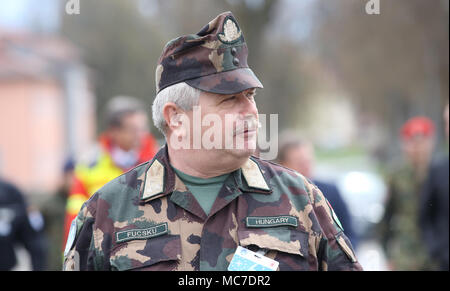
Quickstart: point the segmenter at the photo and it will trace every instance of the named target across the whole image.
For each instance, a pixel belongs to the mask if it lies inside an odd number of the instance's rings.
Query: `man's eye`
[[[237,96],[232,96],[230,97],[225,99],[223,102],[234,100],[236,97]]]

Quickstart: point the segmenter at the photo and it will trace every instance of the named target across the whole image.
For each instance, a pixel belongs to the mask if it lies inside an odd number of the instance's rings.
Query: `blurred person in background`
[[[57,270],[61,270],[61,266],[63,261],[63,257],[61,251],[61,247],[64,243],[63,231],[65,214],[65,208],[67,203],[67,199],[74,179],[74,172],[75,164],[73,159],[69,158],[65,163],[63,169],[63,175],[60,187],[55,194],[50,197],[43,205],[41,209],[44,218],[45,226],[45,234],[49,241],[48,264],[48,270],[56,271]]]
[[[309,179],[320,189],[333,208],[341,223],[345,233],[350,240],[354,248],[357,249],[358,239],[352,224],[352,219],[347,206],[340,192],[335,184],[318,180],[313,178],[313,174],[315,161],[315,151],[314,146],[311,142],[295,136],[295,132],[287,131],[280,135],[278,162],[285,167],[295,170]]]
[[[75,167],[74,180],[67,200],[66,211],[66,215],[64,225],[64,242],[66,241],[72,220],[76,217],[83,203],[89,199],[98,189],[111,180],[115,178],[139,164],[152,159],[158,149],[157,140],[149,133],[148,124],[148,120],[144,105],[136,98],[125,96],[117,96],[110,100],[106,107],[106,119],[107,129],[99,138],[98,144],[85,156],[78,161]]]
[[[421,196],[422,200],[420,212],[420,223],[425,243],[428,251],[432,259],[436,261],[439,265],[439,270],[449,270],[449,158],[447,149],[446,156],[431,165],[423,188],[423,192]],[[447,141],[449,137],[449,105],[447,104],[444,112],[445,130]]]
[[[17,263],[17,259],[15,250],[15,246],[23,245],[30,255],[32,267],[32,270],[45,270],[46,266],[46,251],[47,247],[45,238],[42,231],[43,223],[42,217],[39,212],[27,207],[24,195],[13,185],[5,181],[0,180],[0,271],[7,271],[13,269]]]
[[[381,236],[381,243],[384,249],[391,270],[435,270],[435,265],[431,260],[426,250],[424,242],[421,237],[421,232],[419,221],[420,195],[430,162],[433,150],[435,129],[433,122],[427,117],[414,117],[407,121],[400,130],[400,137],[402,145],[403,159],[394,162],[388,174],[387,181],[388,191],[384,216],[379,225]]]

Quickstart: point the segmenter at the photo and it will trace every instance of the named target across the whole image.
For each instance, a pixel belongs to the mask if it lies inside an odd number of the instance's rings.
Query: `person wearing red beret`
[[[379,227],[381,238],[381,242],[387,258],[390,270],[414,271],[425,270],[436,270],[437,267],[428,254],[425,244],[422,238],[422,232],[419,221],[419,214],[421,199],[421,192],[430,162],[434,145],[435,127],[431,119],[421,116],[417,116],[406,121],[400,129],[399,134],[403,156],[399,160],[394,162],[392,167],[389,171],[386,179],[388,191],[384,216],[380,223]]]

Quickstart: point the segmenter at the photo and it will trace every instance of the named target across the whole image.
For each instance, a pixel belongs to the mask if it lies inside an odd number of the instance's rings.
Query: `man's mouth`
[[[252,134],[257,132],[259,125],[259,124],[258,120],[254,119],[256,120],[251,120],[247,122],[245,122],[243,126],[237,128],[234,132],[234,136],[242,134]]]
[[[243,128],[245,129],[240,129],[236,130],[234,135],[237,136],[235,135],[246,134],[252,134],[257,132],[257,128]]]

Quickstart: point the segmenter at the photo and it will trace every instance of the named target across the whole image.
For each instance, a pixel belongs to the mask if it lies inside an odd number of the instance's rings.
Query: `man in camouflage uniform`
[[[247,47],[238,24],[230,11],[216,17],[198,33],[177,38],[165,46],[156,70],[157,95],[153,105],[153,119],[157,127],[164,133],[167,143],[152,160],[136,167],[101,188],[82,208],[73,224],[66,248],[64,270],[226,270],[238,246],[261,252],[266,256],[279,262],[279,270],[361,270],[349,241],[336,222],[332,211],[320,190],[298,173],[252,156],[258,115],[254,97],[255,88],[263,87],[247,64]],[[232,125],[232,131],[223,131],[222,139],[214,138],[222,148],[195,146],[194,134],[190,134],[191,125],[181,121],[183,116],[196,125],[193,106],[201,108],[201,118],[213,112],[227,126]],[[224,148],[223,140],[243,141],[243,148]],[[200,133],[205,134],[209,128],[203,125]],[[176,143],[181,140],[185,146]],[[225,115],[233,117],[226,120]]]
[[[433,148],[434,126],[431,120],[425,117],[415,117],[405,122],[400,131],[400,136],[402,143],[403,159],[394,163],[387,177],[388,194],[384,216],[379,225],[382,245],[385,251],[391,270],[414,271],[435,270],[436,267],[428,255],[424,242],[421,237],[421,230],[419,222],[419,214],[422,188],[425,179]]]

